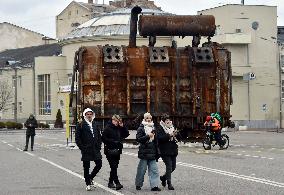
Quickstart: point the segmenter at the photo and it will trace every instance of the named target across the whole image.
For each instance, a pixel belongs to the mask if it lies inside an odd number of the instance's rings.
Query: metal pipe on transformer
[[[142,11],[142,9],[138,6],[134,6],[136,7],[132,8],[131,12],[130,27],[129,43],[129,47],[136,47],[136,42],[137,26],[138,16]]]
[[[144,37],[149,36],[206,36],[214,36],[216,28],[214,16],[210,15],[198,15],[190,16],[192,15],[184,16],[177,16],[155,15],[141,15],[139,19],[139,34]]]

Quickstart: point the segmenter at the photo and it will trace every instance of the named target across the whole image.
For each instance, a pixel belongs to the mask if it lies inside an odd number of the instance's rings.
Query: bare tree
[[[12,90],[7,81],[0,81],[0,112],[1,112],[7,109],[9,105],[11,102],[13,95]]]

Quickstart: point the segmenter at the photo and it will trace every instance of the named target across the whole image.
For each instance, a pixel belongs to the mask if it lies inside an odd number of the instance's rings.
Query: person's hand
[[[119,121],[119,126],[123,127],[124,125],[122,121]]]
[[[149,135],[151,139],[154,138],[155,134],[156,133],[149,133]]]

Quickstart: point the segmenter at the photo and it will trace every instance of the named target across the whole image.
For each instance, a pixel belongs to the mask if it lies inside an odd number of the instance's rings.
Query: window
[[[39,106],[39,114],[42,115],[51,115],[51,97],[50,80],[50,76],[49,74],[45,74],[43,75],[38,75],[38,94],[39,102],[38,100]]]
[[[281,55],[280,63],[282,68],[284,68],[284,55]]]
[[[22,87],[22,76],[18,76],[17,80],[18,80],[19,87]]]
[[[72,74],[71,73],[67,75],[68,77],[68,85],[71,85],[72,83]]]
[[[23,111],[22,102],[18,102],[19,112],[22,113]]]
[[[13,76],[12,77],[13,88],[17,87],[16,86],[16,78],[17,77]]]
[[[282,80],[281,85],[281,95],[283,102],[284,100],[284,80]]]
[[[78,16],[79,12],[77,9],[77,12],[76,10]]]
[[[70,19],[71,15],[71,11],[69,11],[68,14],[68,19]]]

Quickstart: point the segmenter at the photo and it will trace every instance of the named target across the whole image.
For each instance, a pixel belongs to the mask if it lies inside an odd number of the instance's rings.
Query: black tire
[[[207,137],[203,140],[203,146],[205,150],[210,150],[211,148],[211,141],[209,136],[205,136]]]
[[[222,133],[221,138],[223,141],[224,142],[225,140],[225,144],[223,146],[224,149],[227,149],[229,146],[229,136],[225,134],[223,134]]]

